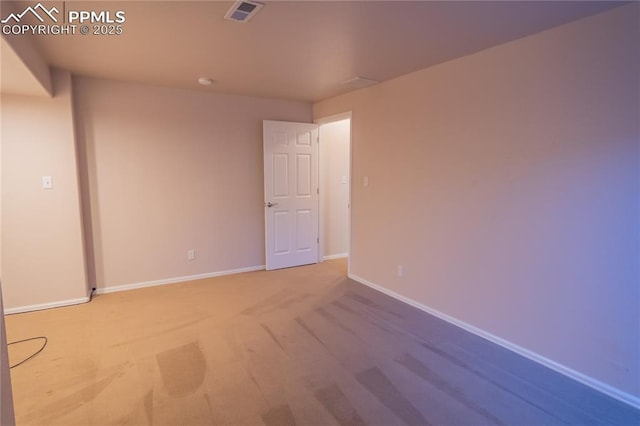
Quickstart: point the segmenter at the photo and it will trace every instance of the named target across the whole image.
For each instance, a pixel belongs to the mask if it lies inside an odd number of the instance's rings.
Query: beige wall
[[[349,183],[350,143],[350,119],[344,119],[320,125],[320,175],[322,196],[323,226],[323,245],[324,257],[348,254],[349,237],[348,223],[349,217]]]
[[[315,118],[353,110],[353,168],[351,273],[552,360],[636,397],[640,397],[640,376],[639,177],[639,4],[634,4],[573,23],[314,105]],[[405,265],[404,278],[396,278],[396,264]],[[363,188],[362,177],[369,176],[370,186]]]
[[[54,98],[2,94],[1,122],[2,164],[2,225],[0,241],[2,248],[2,277],[6,309],[29,306],[63,303],[85,299],[87,294],[76,161],[75,141],[72,112],[71,77],[69,72],[55,70],[52,74]],[[41,178],[45,175],[53,177],[53,189],[41,189]]]
[[[15,424],[10,373],[5,326],[4,321],[4,311],[2,299],[2,287],[0,284],[0,423],[4,426],[11,426]]]
[[[34,41],[34,36],[29,34],[13,35],[7,35],[3,33],[0,37],[0,55],[2,62],[0,69],[0,90],[4,93],[9,93],[25,95],[52,96],[54,88],[49,66],[40,53]],[[23,11],[21,2],[3,1],[0,5],[0,16],[6,17],[12,13],[19,13]]]
[[[2,277],[2,240],[1,236],[2,232],[2,139],[1,128],[0,130],[0,277]],[[1,94],[0,97],[0,125],[2,125],[2,120],[1,120],[3,108],[2,110],[2,103],[3,105]],[[2,77],[0,74],[0,80]],[[1,60],[1,54],[0,57]]]
[[[42,58],[29,35],[15,35],[7,36],[3,34],[0,38],[0,56],[2,63],[0,70],[0,90],[4,93],[37,96],[52,96],[53,90],[50,70],[47,64]],[[8,16],[4,14],[0,16]]]
[[[95,259],[95,282],[99,289],[264,265],[262,119],[311,122],[312,110],[309,104],[113,82],[79,77],[75,82],[77,129],[81,155],[81,176],[86,176],[90,198],[90,223],[93,252],[90,258]],[[186,252],[195,249],[197,259],[188,262]]]

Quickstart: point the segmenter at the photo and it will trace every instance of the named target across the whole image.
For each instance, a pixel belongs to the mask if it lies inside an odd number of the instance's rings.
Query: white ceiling
[[[249,23],[244,24],[223,20],[224,15],[234,2],[228,1],[148,1],[66,2],[66,10],[125,10],[126,18],[123,35],[101,36],[94,35],[36,36],[36,44],[49,65],[70,70],[76,74],[176,87],[306,101],[316,101],[350,90],[340,83],[359,76],[382,81],[513,40],[618,6],[623,2],[571,1],[447,1],[269,1]],[[197,79],[202,75],[217,81],[207,88],[197,86]],[[63,7],[62,2],[43,2],[47,6]],[[25,4],[18,4],[15,9],[24,9]]]

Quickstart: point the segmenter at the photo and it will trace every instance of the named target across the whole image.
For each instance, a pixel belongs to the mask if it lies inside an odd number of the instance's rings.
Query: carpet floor
[[[101,295],[84,305],[6,316],[9,342],[42,335],[49,339],[43,353],[11,371],[17,425],[387,425],[522,425],[589,424],[640,425],[638,411],[522,357],[346,278],[346,262],[342,259],[299,268],[255,272]],[[35,341],[9,346],[12,364],[37,349],[42,342]]]

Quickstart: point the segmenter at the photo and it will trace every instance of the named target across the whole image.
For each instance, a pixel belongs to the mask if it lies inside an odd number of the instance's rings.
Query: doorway
[[[351,231],[350,199],[351,165],[351,112],[317,120],[314,124],[264,120],[263,124],[265,207],[265,235],[266,269],[270,270],[303,265],[332,259],[347,258],[347,269],[350,250]]]
[[[341,258],[348,258],[350,253],[351,185],[351,113],[347,113],[316,120],[319,125],[319,178],[320,188],[319,233],[320,237],[319,256],[319,261]]]

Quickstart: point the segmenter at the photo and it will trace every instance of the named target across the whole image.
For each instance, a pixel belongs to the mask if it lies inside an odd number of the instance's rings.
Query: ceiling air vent
[[[263,4],[255,1],[244,0],[236,1],[226,14],[225,19],[234,21],[244,23],[248,22],[263,6]]]
[[[341,84],[352,89],[357,89],[367,87],[379,83],[379,81],[359,76],[353,78],[343,82]]]

